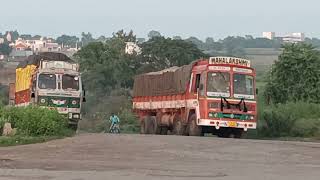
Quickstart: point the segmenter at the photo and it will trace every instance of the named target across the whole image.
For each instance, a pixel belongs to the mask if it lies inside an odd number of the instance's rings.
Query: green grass
[[[38,143],[43,143],[52,140],[65,138],[62,136],[43,136],[35,137],[21,136],[17,136],[9,137],[1,136],[0,139],[0,147],[14,146],[19,145],[33,144]]]

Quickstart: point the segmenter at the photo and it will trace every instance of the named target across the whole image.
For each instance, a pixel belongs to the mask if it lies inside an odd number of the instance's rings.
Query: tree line
[[[220,55],[232,55],[240,57],[245,57],[245,48],[281,48],[282,44],[282,40],[276,39],[272,40],[264,38],[255,38],[251,35],[247,35],[243,37],[239,36],[229,36],[223,39],[215,40],[211,37],[208,37],[203,41],[196,37],[191,37],[184,39],[179,36],[174,36],[170,39],[179,40],[184,40],[193,43],[203,52],[213,56]],[[111,39],[114,34],[110,37],[103,36],[95,37],[89,32],[82,32],[80,37],[73,35],[68,35],[64,34],[52,40],[58,44],[73,48],[78,47],[83,47],[87,45],[91,42],[104,42]],[[6,40],[6,34],[10,32],[13,41],[19,38],[28,39],[32,40],[35,39],[39,39],[42,37],[39,35],[21,34],[17,31],[8,31],[4,33],[5,34],[0,33],[0,38],[4,38]],[[136,42],[141,44],[145,42],[153,37],[158,37],[162,36],[160,32],[152,30],[148,34],[148,38],[142,38],[136,37]],[[7,55],[11,52],[8,41],[4,43],[0,45],[0,53]],[[316,38],[306,38],[306,43],[311,44],[315,47],[320,49],[320,39]]]

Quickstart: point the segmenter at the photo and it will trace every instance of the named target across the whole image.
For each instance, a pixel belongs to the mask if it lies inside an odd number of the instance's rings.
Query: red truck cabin
[[[241,128],[245,130],[250,129],[255,129],[256,127],[257,112],[255,84],[255,73],[254,69],[250,67],[250,61],[238,58],[220,57],[214,57],[207,60],[201,61],[193,68],[191,78],[192,83],[190,87],[192,94],[190,94],[190,98],[194,98],[198,99],[199,104],[196,111],[197,113],[197,124],[201,126],[213,126],[217,128],[224,127]]]
[[[250,61],[245,59],[230,57],[212,57],[208,59],[202,59],[185,66],[179,67],[174,67],[157,72],[149,73],[137,76],[135,79],[133,91],[134,96],[133,101],[133,110],[138,114],[141,125],[141,132],[150,134],[162,132],[161,134],[166,134],[168,130],[177,135],[200,135],[206,133],[210,133],[215,134],[221,137],[228,137],[233,134],[236,137],[241,137],[242,133],[250,129],[256,129],[257,115],[257,102],[255,78],[256,77],[255,70],[250,67]]]

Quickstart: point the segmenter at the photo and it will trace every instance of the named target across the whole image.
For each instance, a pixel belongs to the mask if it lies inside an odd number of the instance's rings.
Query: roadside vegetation
[[[259,82],[258,85],[260,89],[259,100],[259,126],[255,136],[259,138],[278,138],[282,137],[305,138],[313,138],[320,139],[320,75],[319,71],[320,67],[320,52],[316,50],[313,46],[306,44],[289,44],[284,46],[284,52],[279,56],[279,60],[275,62],[271,69],[266,75],[264,82]]]
[[[39,142],[43,142],[54,139],[73,135],[74,132],[68,128],[67,119],[61,115],[56,111],[51,110],[37,107],[19,107],[5,107],[1,106],[0,109],[0,129],[2,133],[4,128],[5,123],[11,123],[12,128],[11,132],[8,136],[4,136],[0,137],[0,146],[13,145],[34,143]]]
[[[306,42],[315,45],[303,44],[289,44],[282,46],[280,41],[260,38],[255,38],[251,36],[241,37],[228,37],[218,42],[209,37],[204,42],[194,37],[183,39],[178,36],[171,38],[164,37],[159,32],[151,31],[148,40],[137,38],[132,31],[127,33],[120,29],[110,38],[101,37],[94,39],[90,33],[82,33],[81,41],[84,46],[73,56],[80,64],[83,79],[87,93],[87,101],[84,105],[84,114],[83,119],[80,123],[80,130],[90,132],[105,132],[110,126],[109,117],[112,112],[118,115],[121,121],[121,129],[123,133],[139,133],[139,127],[137,118],[132,111],[131,91],[133,84],[133,77],[138,74],[155,71],[174,66],[182,66],[202,57],[221,55],[231,56],[246,57],[250,48],[260,48],[277,49],[280,54],[279,58],[270,69],[257,72],[257,85],[259,89],[258,102],[259,115],[258,130],[249,133],[249,137],[262,138],[296,137],[303,138],[320,138],[320,72],[320,52],[314,48],[320,46],[320,39],[307,39]],[[3,128],[4,122],[10,122],[17,131],[14,137],[0,137],[0,144],[11,144],[28,143],[33,141],[40,142],[48,140],[52,138],[69,136],[73,133],[67,128],[67,120],[56,112],[49,110],[33,107],[24,108],[0,107],[0,128]],[[125,42],[136,42],[142,49],[141,53],[125,54]],[[56,40],[60,43],[74,45],[79,42],[78,37],[63,35]],[[0,106],[8,103],[7,93],[7,87],[0,85]],[[2,46],[3,51],[8,49]]]
[[[273,42],[263,39],[253,39],[249,37],[245,39],[238,37],[229,37],[224,40],[222,44],[216,43],[211,39],[207,39],[205,43],[199,41],[195,38],[191,38],[184,40],[178,37],[170,38],[166,38],[157,32],[150,32],[148,41],[139,42],[132,32],[126,33],[123,31],[118,31],[112,38],[102,41],[90,43],[79,51],[75,56],[78,60],[81,66],[83,73],[83,78],[88,90],[88,101],[85,105],[85,120],[81,122],[80,126],[82,130],[93,132],[104,132],[110,125],[108,121],[111,112],[117,113],[121,120],[121,126],[122,132],[131,133],[137,133],[139,129],[138,121],[131,110],[131,91],[134,75],[162,69],[174,66],[179,66],[187,64],[198,58],[209,56],[203,53],[211,47],[217,50],[215,54],[211,52],[208,54],[239,56],[245,56],[245,54],[241,54],[242,50],[235,47],[256,47],[252,43],[265,43],[262,47],[273,47],[282,49],[282,53],[269,71],[258,72],[257,79],[257,85],[259,89],[259,122],[258,129],[254,132],[249,132],[249,137],[262,138],[297,137],[306,138],[310,137],[314,138],[319,136],[320,110],[319,102],[320,98],[320,75],[319,71],[320,67],[320,54],[313,46],[305,44],[290,44],[282,46],[277,42]],[[129,41],[139,43],[142,48],[142,53],[129,55],[124,53],[124,43]]]

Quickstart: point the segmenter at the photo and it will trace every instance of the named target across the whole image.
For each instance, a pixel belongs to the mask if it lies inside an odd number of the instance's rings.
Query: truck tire
[[[153,116],[146,116],[145,123],[145,133],[148,134],[156,134],[157,126],[156,118]]]
[[[202,131],[202,127],[197,125],[197,121],[196,123],[197,119],[196,114],[194,114],[190,116],[189,119],[188,128],[188,132],[189,136],[202,136],[204,135]]]
[[[140,124],[140,134],[145,134],[145,120],[146,118],[145,117],[141,119]]]
[[[173,134],[178,135],[185,135],[185,127],[182,122],[180,118],[176,118],[173,123]]]
[[[232,134],[232,130],[229,128],[220,128],[218,131],[217,136],[223,138],[230,138],[231,134]]]
[[[168,133],[168,127],[167,126],[163,126],[159,129],[161,129],[160,134],[163,135],[167,135]]]
[[[243,138],[245,135],[245,133],[243,129],[234,129],[233,132],[234,138]]]

